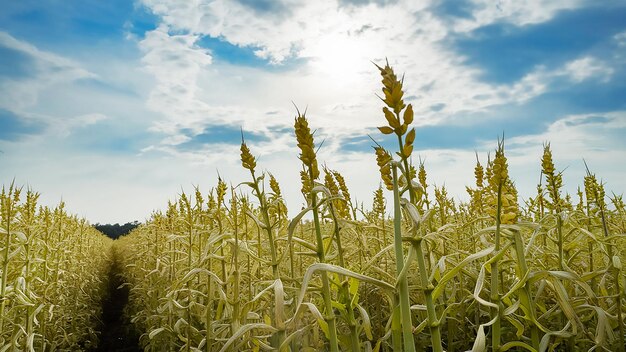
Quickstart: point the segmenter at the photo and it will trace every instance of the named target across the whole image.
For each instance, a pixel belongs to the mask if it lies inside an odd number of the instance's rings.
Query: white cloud
[[[540,134],[516,137],[510,139],[507,143],[516,146],[522,156],[528,151],[541,147],[543,143],[550,142],[562,159],[573,160],[583,157],[607,159],[615,153],[621,153],[626,152],[626,144],[620,140],[613,140],[613,144],[606,141],[615,137],[611,134],[626,128],[626,111],[614,111],[616,112],[572,115],[561,118],[550,124],[544,132]]]
[[[0,31],[0,47],[6,47],[25,56],[24,73],[0,77],[0,108],[10,110],[30,129],[11,140],[0,140],[0,149],[5,152],[4,157],[9,159],[32,154],[48,155],[54,152],[66,159],[73,154],[77,145],[86,150],[95,147],[93,162],[98,162],[100,154],[119,153],[122,149],[141,144],[142,139],[148,140],[152,137],[145,133],[146,126],[154,119],[155,114],[145,109],[143,92],[152,86],[151,78],[139,70],[139,63],[130,61],[123,45],[114,48],[89,47],[88,51],[72,58],[43,49]],[[125,142],[132,136],[136,136],[139,141]],[[12,174],[3,174],[4,180],[12,178]],[[114,150],[104,150],[104,146],[112,146]],[[135,150],[127,150],[132,154]],[[67,167],[76,167],[71,164]],[[10,169],[6,172],[15,172]]]
[[[25,55],[28,61],[27,65],[28,72],[22,76],[18,76],[0,79],[0,107],[11,111],[21,118],[35,125],[43,126],[38,135],[24,136],[27,140],[52,138],[54,139],[67,137],[73,130],[92,125],[122,114],[132,114],[136,117],[147,115],[143,112],[137,114],[137,104],[133,105],[132,100],[138,101],[133,90],[137,80],[136,71],[128,65],[120,65],[120,60],[107,58],[107,65],[102,65],[103,57],[97,55],[95,62],[89,62],[87,55],[82,62],[47,51],[42,50],[27,42],[16,38],[5,32],[0,32],[0,45]],[[98,74],[90,68],[101,69]],[[127,121],[127,127],[132,125],[132,121]]]
[[[63,83],[77,80],[83,78],[92,78],[96,75],[82,68],[76,62],[52,53],[40,50],[34,46],[26,42],[19,40],[7,33],[0,31],[0,45],[23,54],[27,56],[33,62],[28,76],[11,79],[5,79],[0,82],[0,91],[4,92],[0,96],[0,107],[14,111],[21,111],[36,104],[42,91],[52,86]]]
[[[524,1],[508,0],[472,0],[473,11],[470,19],[461,19],[456,22],[454,26],[455,31],[460,32],[467,32],[483,26],[498,22],[507,22],[517,26],[521,26],[541,23],[549,20],[554,17],[557,13],[563,10],[578,8],[586,2],[583,0],[528,0]]]
[[[607,182],[607,191],[614,190],[618,193],[626,189],[626,182],[623,177],[626,172],[626,167],[615,161],[622,160],[626,152],[626,144],[622,138],[626,130],[626,111],[614,111],[606,113],[594,113],[565,116],[551,123],[544,132],[507,139],[505,148],[511,167],[513,178],[517,183],[520,190],[526,197],[532,195],[539,180],[541,159],[544,144],[549,142],[558,171],[564,171],[565,191],[574,194],[577,186],[582,185],[585,170],[583,159],[590,165],[591,171]]]
[[[549,91],[564,78],[576,84],[589,80],[598,80],[605,83],[611,80],[614,70],[605,62],[592,56],[586,56],[566,62],[560,67],[548,69],[544,66],[538,66],[519,80],[510,85],[502,85],[498,87],[499,94],[497,99],[491,100],[491,103],[497,104],[516,103],[524,103]]]
[[[260,13],[237,2],[216,0],[206,3],[166,0],[145,0],[144,4],[162,18],[163,24],[140,45],[147,55],[155,55],[144,59],[159,83],[151,94],[150,107],[168,117],[153,123],[154,129],[169,134],[161,143],[144,150],[162,152],[194,163],[219,165],[221,173],[240,177],[238,149],[231,145],[214,144],[207,148],[182,152],[174,146],[189,141],[189,130],[198,135],[210,126],[225,125],[264,135],[269,141],[248,143],[270,171],[285,179],[286,197],[291,204],[300,200],[295,142],[292,135],[273,133],[274,129],[292,128],[295,111],[289,101],[294,101],[302,111],[307,106],[311,129],[318,129],[315,142],[325,144],[320,151],[320,160],[346,174],[346,178],[361,196],[369,195],[379,181],[373,157],[367,153],[345,154],[340,147],[348,138],[364,136],[381,123],[381,102],[373,95],[380,92],[380,77],[370,60],[383,65],[385,56],[404,78],[407,102],[413,103],[416,114],[415,126],[438,124],[455,115],[487,111],[497,105],[522,104],[553,89],[564,78],[577,84],[590,79],[609,80],[613,73],[601,59],[584,55],[551,70],[540,65],[517,81],[506,84],[491,84],[480,80],[481,71],[464,65],[465,58],[453,51],[441,41],[452,31],[469,31],[479,26],[500,21],[520,26],[547,21],[562,10],[579,6],[580,2],[562,1],[500,2],[500,9],[486,2],[477,3],[472,21],[458,22],[451,28],[430,12],[431,2],[399,1],[382,6],[378,4],[341,6],[333,1],[283,1],[285,13]],[[473,151],[453,150],[426,150],[419,153],[428,159],[429,173],[438,185],[446,184],[450,194],[465,199],[465,184],[472,184]],[[209,62],[205,57],[211,54],[198,46],[197,39],[203,35],[217,37],[232,44],[256,50],[257,55],[284,69],[279,71]],[[541,140],[532,151],[511,150],[514,170],[520,186],[528,196],[533,191],[538,178],[524,170],[538,168],[541,142],[554,139],[554,145],[569,145],[559,135],[538,136]],[[175,46],[177,54],[158,59]],[[188,88],[182,92],[172,88],[182,84]],[[481,147],[485,153],[495,147],[491,144]],[[468,169],[467,174],[459,173],[458,169]],[[174,40],[181,35],[187,40]],[[515,155],[518,151],[528,159]],[[157,34],[160,41],[152,41]]]
[[[615,35],[614,36],[613,38],[621,48],[626,46],[626,30]]]
[[[445,38],[450,29],[429,11],[430,2],[399,1],[383,5],[375,3],[343,6],[334,1],[282,1],[283,12],[260,12],[239,2],[217,0],[208,2],[165,0],[146,0],[142,2],[164,21],[156,30],[149,32],[140,44],[145,53],[144,62],[158,82],[148,103],[152,110],[162,113],[166,118],[154,123],[153,129],[173,136],[164,140],[163,144],[176,144],[191,132],[197,134],[203,132],[208,126],[226,124],[265,133],[259,126],[265,124],[278,127],[291,127],[293,111],[288,101],[293,100],[301,107],[309,105],[314,126],[324,126],[331,146],[337,145],[331,139],[362,135],[380,123],[380,104],[373,94],[380,92],[379,77],[370,60],[383,64],[385,56],[389,57],[393,66],[406,73],[407,102],[413,102],[417,117],[416,126],[440,123],[449,116],[463,112],[483,111],[495,105],[524,102],[544,93],[555,77],[540,68],[517,81],[507,85],[496,85],[482,82],[479,77],[480,71],[464,66],[462,57],[446,48],[440,40]],[[503,19],[519,25],[548,20],[562,9],[574,7],[578,3],[533,1],[529,3],[502,2],[496,10],[485,4],[477,4],[475,15],[479,24]],[[197,40],[205,34],[251,50],[274,65],[287,65],[288,69],[270,73],[262,68],[231,67],[226,64],[211,65],[210,50],[200,48]],[[269,111],[280,111],[281,118],[267,119],[265,113]],[[596,66],[588,65],[576,71],[598,73]],[[292,68],[294,58],[303,60]]]
[[[613,74],[614,70],[605,63],[593,57],[586,56],[582,58],[571,61],[565,65],[564,73],[570,77],[574,82],[579,83],[590,78],[595,78],[604,81],[608,81]]]
[[[145,38],[138,44],[145,54],[142,60],[147,71],[151,73],[156,79],[156,86],[151,92],[147,104],[151,110],[163,113],[168,118],[175,116],[184,116],[192,126],[199,117],[197,113],[205,107],[203,103],[195,99],[197,88],[197,79],[202,69],[211,63],[212,59],[208,51],[194,45],[199,36],[191,34],[170,34],[165,26],[161,25],[156,29],[147,33]],[[172,130],[167,130],[169,126],[160,125],[156,128],[163,132],[176,132]]]
[[[53,135],[57,138],[61,137],[66,138],[74,131],[81,128],[96,124],[99,122],[109,119],[109,117],[101,113],[91,113],[65,118],[52,124],[50,121],[56,119],[51,116],[40,116],[40,119],[49,123],[47,135]]]

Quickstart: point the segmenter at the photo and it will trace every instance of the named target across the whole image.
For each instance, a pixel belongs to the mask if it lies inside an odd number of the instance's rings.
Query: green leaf
[[[522,323],[515,319],[510,316],[506,315],[505,318],[507,320],[516,328],[516,335],[518,339],[523,335],[524,331],[524,326]]]
[[[333,307],[341,311],[346,311],[346,305],[336,301],[332,300],[331,303],[332,307]]]
[[[349,290],[348,290],[352,298],[351,297],[350,307],[354,307],[358,304],[359,296],[358,294],[359,282],[357,279],[350,277],[348,280]]]

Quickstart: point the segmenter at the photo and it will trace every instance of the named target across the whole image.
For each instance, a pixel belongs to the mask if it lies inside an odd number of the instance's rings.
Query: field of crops
[[[85,220],[67,214],[62,203],[53,209],[37,205],[39,194],[30,190],[24,192],[12,184],[3,188],[0,197],[0,268],[1,272],[0,291],[0,351],[77,351],[93,348],[97,343],[102,300],[107,291],[107,273],[110,260],[108,254],[112,241],[89,225]]]
[[[509,175],[504,140],[498,141],[492,156],[477,160],[468,203],[456,203],[443,187],[432,189],[423,163],[414,164],[413,107],[404,103],[402,82],[389,66],[379,67],[383,83],[381,133],[398,140],[396,151],[374,146],[382,185],[373,192],[371,208],[354,203],[342,174],[320,165],[308,119],[299,112],[293,123],[301,162],[301,190],[309,206],[295,217],[289,217],[277,179],[257,164],[253,145],[241,144],[243,183],[234,187],[221,178],[213,189],[183,195],[130,234],[115,241],[106,240],[81,221],[64,214],[62,205],[55,210],[35,209],[36,194],[29,192],[24,203],[13,186],[2,193],[2,268],[0,341],[5,350],[43,350],[88,348],[84,341],[97,342],[94,333],[106,273],[113,257],[119,262],[131,297],[124,313],[146,351],[472,351],[624,351],[626,276],[621,263],[626,260],[626,210],[621,196],[606,195],[602,182],[590,171],[580,177],[581,187],[576,195],[563,194],[560,168],[554,164],[549,143],[537,160],[542,172],[536,195],[522,202]],[[385,204],[385,191],[393,195],[393,204]]]

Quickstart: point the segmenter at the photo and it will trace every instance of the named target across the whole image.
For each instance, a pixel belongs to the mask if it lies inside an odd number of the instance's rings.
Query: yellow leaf
[[[393,112],[392,112],[386,107],[384,107],[383,110],[384,113],[389,125],[390,126],[395,129],[400,128],[401,125],[399,121],[396,117]]]
[[[400,135],[404,135],[406,132],[408,127],[406,126],[408,125],[401,125],[400,127],[396,129],[396,132]]]
[[[382,342],[383,342],[382,340],[378,340],[378,341],[375,346],[373,350],[371,351],[374,352],[379,352],[381,347]]]
[[[408,125],[412,123],[414,116],[413,110],[412,108],[412,104],[408,104],[403,116],[403,123],[406,125]]]
[[[321,319],[317,319],[318,325],[325,335],[327,339],[330,337],[329,330],[327,322]]]
[[[352,295],[353,296],[357,294],[359,286],[359,282],[357,279],[350,277],[348,280],[349,285],[349,289],[350,295]]]
[[[394,131],[391,127],[385,126],[381,127],[379,127],[377,128],[381,131],[380,132],[386,135],[392,134]]]
[[[405,157],[409,157],[411,154],[413,150],[413,145],[405,145],[403,149],[403,154]]]
[[[339,302],[333,300],[331,303],[332,307],[342,311],[345,311],[346,309],[346,305]]]
[[[416,133],[414,128],[410,130],[406,137],[405,142],[408,145],[414,144],[413,143],[415,139]]]

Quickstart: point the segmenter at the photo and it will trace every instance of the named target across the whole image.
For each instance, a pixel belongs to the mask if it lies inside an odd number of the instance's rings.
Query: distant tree
[[[113,224],[102,224],[96,223],[93,227],[112,239],[116,239],[131,232],[134,229],[141,224],[137,221],[132,221],[134,222],[129,222],[122,225],[118,224],[119,223]]]

